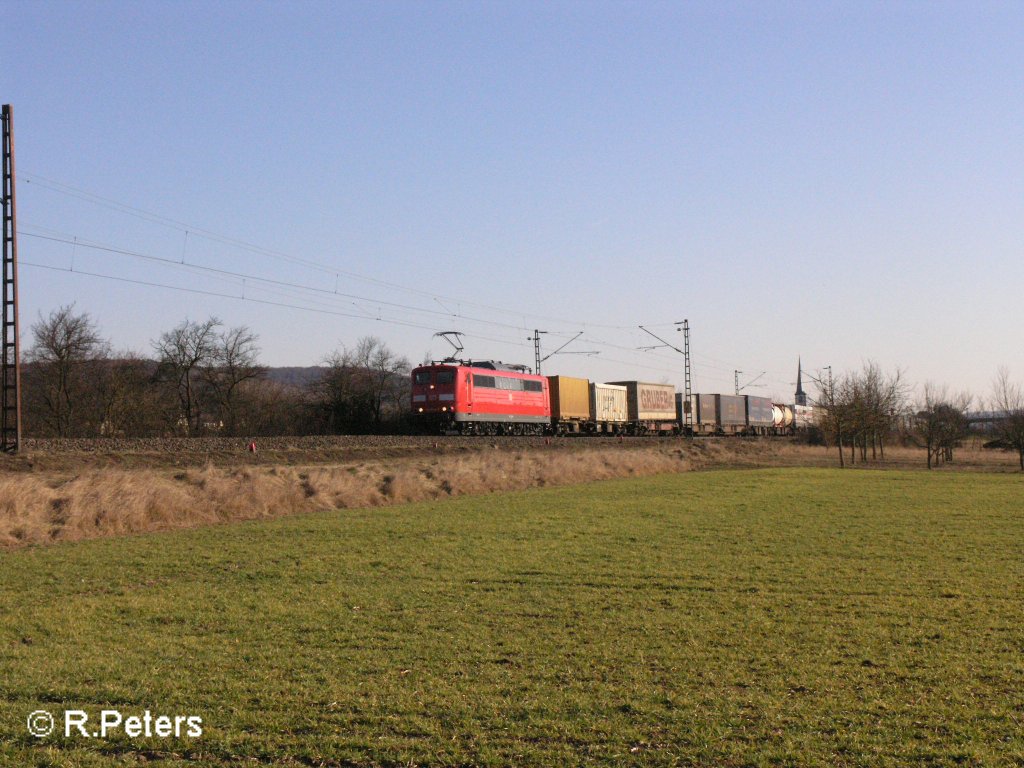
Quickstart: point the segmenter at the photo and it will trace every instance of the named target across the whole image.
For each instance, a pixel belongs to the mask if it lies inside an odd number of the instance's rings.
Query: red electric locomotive
[[[480,362],[465,364],[452,362],[423,366],[412,370],[412,410],[428,427],[441,432],[458,432],[466,434],[541,434],[552,424],[547,378],[526,373],[520,368],[493,362]]]

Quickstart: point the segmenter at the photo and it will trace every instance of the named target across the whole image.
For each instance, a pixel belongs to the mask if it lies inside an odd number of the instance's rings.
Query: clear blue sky
[[[672,321],[690,319],[697,389],[729,392],[736,368],[765,386],[750,391],[790,400],[798,354],[809,368],[850,369],[870,358],[909,376],[985,393],[1000,364],[1024,381],[1024,4],[1018,3],[52,3],[9,2],[2,32],[1,99],[14,105],[19,188],[22,324],[69,302],[92,315],[116,347],[148,352],[150,339],[181,321],[217,315],[229,325],[248,324],[260,335],[265,363],[313,365],[331,350],[372,333],[414,361],[446,351],[432,331],[462,329],[468,355],[531,363],[531,329],[544,328],[549,351],[583,329],[586,335],[566,348],[602,354],[553,356],[544,370],[604,379],[641,378],[681,382],[681,356],[668,350],[635,351],[654,340],[635,328],[641,323],[679,344]],[[27,232],[108,245],[162,259],[309,286],[318,293],[40,239]],[[241,297],[244,301],[99,279],[85,271]],[[325,266],[318,269],[202,236],[200,229]],[[148,220],[90,196],[146,211],[182,224]],[[251,299],[315,307],[335,315],[260,303]]]

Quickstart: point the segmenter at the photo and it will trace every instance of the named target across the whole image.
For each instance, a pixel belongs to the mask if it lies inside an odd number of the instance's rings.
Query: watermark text
[[[60,723],[65,738],[79,737],[104,739],[121,734],[130,738],[187,738],[194,739],[202,737],[202,718],[194,715],[154,715],[149,709],[138,715],[126,715],[120,711],[107,709],[100,711],[98,718],[93,718],[84,710],[63,710],[62,717],[57,718],[48,710],[36,710],[27,717],[27,728],[29,733],[37,738],[45,738],[57,731]]]

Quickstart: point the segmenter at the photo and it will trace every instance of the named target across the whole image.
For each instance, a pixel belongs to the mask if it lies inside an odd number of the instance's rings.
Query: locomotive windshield
[[[419,371],[414,374],[414,383],[418,385],[429,385],[431,381],[431,371]]]
[[[454,372],[450,370],[442,370],[437,373],[436,383],[439,385],[450,384],[454,381]]]

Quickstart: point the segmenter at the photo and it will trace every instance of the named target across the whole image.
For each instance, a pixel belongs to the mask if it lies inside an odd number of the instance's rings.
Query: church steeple
[[[795,405],[806,406],[807,404],[807,396],[802,387],[802,362],[799,356],[798,359],[798,372],[795,396]]]

